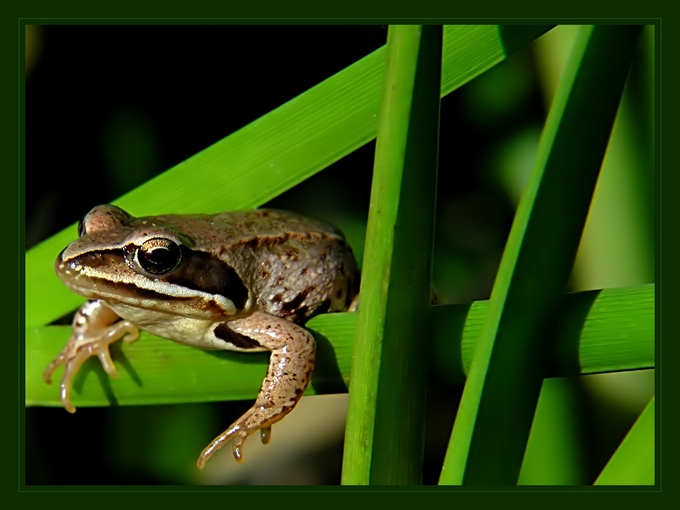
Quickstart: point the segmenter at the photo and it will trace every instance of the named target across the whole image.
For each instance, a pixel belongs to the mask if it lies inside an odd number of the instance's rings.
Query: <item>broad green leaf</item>
[[[95,360],[87,361],[75,380],[73,398],[75,406],[133,405],[252,399],[259,389],[268,363],[267,354],[215,353],[189,347],[143,333],[138,341],[111,349],[120,373],[119,379],[109,379]],[[556,344],[556,363],[548,376],[566,376],[654,367],[654,284],[623,289],[607,289],[569,294],[558,322]],[[434,335],[429,364],[450,385],[462,383],[469,371],[476,343],[488,306],[487,300],[470,304],[438,306],[432,309]],[[349,382],[356,320],[356,313],[323,314],[307,323],[317,338],[318,351],[315,372],[307,394],[343,391]],[[50,328],[35,328],[27,331],[25,384],[27,405],[60,406],[57,389],[42,382],[42,371],[64,346],[59,340],[68,336],[70,326],[55,326]],[[459,336],[451,339],[451,331],[459,332]]]

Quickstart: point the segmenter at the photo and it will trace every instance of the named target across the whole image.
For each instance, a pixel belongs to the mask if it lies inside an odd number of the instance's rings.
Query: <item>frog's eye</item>
[[[182,259],[182,251],[179,245],[172,240],[165,238],[152,238],[147,240],[140,246],[136,249],[136,261],[143,270],[152,275],[164,275],[174,270],[180,263]]]

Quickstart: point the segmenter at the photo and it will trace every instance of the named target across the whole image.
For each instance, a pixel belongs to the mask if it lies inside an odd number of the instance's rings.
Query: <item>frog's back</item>
[[[217,222],[231,227],[237,232],[236,237],[247,238],[254,236],[280,237],[289,234],[323,234],[344,237],[341,231],[331,224],[325,221],[291,212],[272,209],[256,209],[258,210],[224,212],[218,214],[214,217]]]
[[[354,256],[341,231],[331,224],[324,221],[284,211],[264,209],[252,211],[223,213],[214,218],[227,227],[235,229],[238,233],[231,237],[223,255],[231,260],[234,265],[246,269],[241,275],[257,298],[257,308],[278,316],[299,322],[321,312],[345,310],[358,291],[358,271]]]
[[[247,289],[251,311],[260,310],[284,318],[299,322],[321,312],[345,310],[358,291],[359,278],[355,258],[341,231],[328,222],[290,212],[270,209],[224,212],[213,215],[169,216],[155,218],[178,234],[182,233],[192,250],[206,252],[221,260],[234,270]]]

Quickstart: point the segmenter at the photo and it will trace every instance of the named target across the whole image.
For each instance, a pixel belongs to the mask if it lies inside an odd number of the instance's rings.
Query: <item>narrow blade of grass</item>
[[[564,305],[555,321],[551,364],[546,366],[546,377],[559,377],[650,368],[654,368],[655,306],[655,285],[649,284],[644,286],[595,290],[568,294]],[[432,360],[440,377],[451,384],[463,383],[470,370],[475,349],[489,305],[489,301],[478,301],[470,304],[434,307],[432,316],[435,329],[435,342]],[[460,336],[451,339],[451,331],[460,332]]]
[[[584,445],[582,439],[581,424],[578,419],[579,411],[576,401],[578,398],[575,379],[550,378],[544,380],[537,406],[518,481],[518,485],[583,485],[591,482],[587,477],[587,464]]]
[[[654,397],[652,399],[633,426],[597,479],[594,485],[655,485],[655,436]]]
[[[388,33],[387,56],[368,224],[350,390],[342,479],[343,484],[416,484],[421,482],[424,428],[425,365],[427,349],[423,344],[430,340],[429,326],[430,290],[438,143],[442,29],[437,26],[391,26]]]
[[[539,147],[537,159],[529,183],[520,203],[501,263],[454,427],[440,480],[441,484],[516,484],[546,365],[546,328],[563,301],[582,230],[641,27],[631,26],[597,26],[583,29],[556,94]]]

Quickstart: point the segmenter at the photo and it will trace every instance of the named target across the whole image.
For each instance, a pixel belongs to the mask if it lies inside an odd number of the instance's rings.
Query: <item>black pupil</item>
[[[161,275],[169,272],[176,268],[181,259],[181,250],[177,244],[167,239],[151,239],[143,244],[138,251],[138,261],[142,268],[149,273],[155,275]]]

